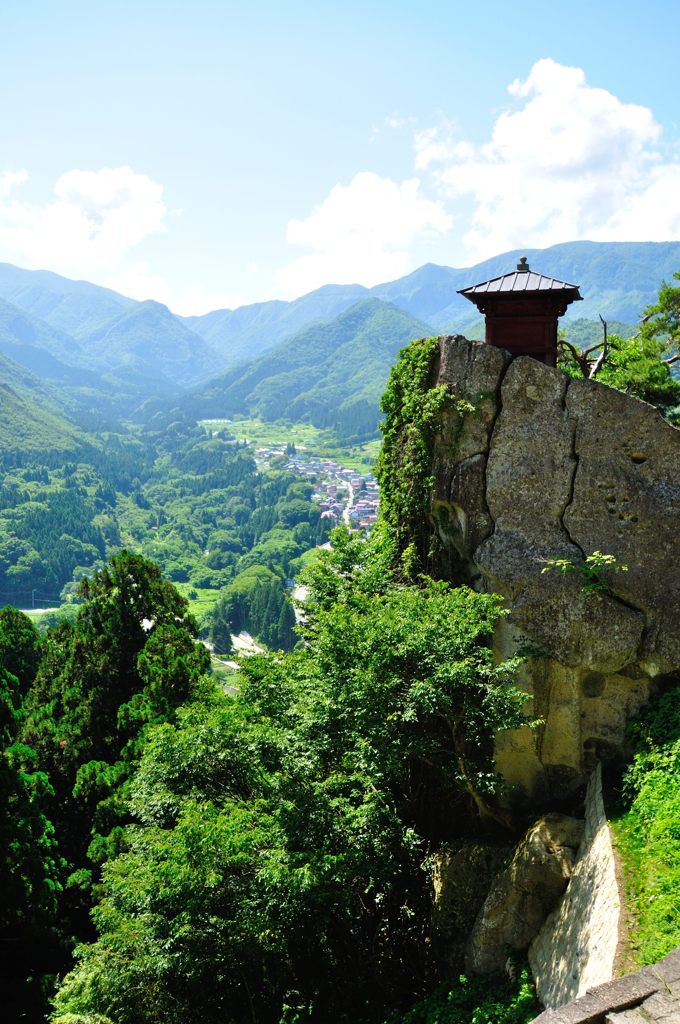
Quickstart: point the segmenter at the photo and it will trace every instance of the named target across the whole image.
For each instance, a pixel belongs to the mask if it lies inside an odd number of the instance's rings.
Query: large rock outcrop
[[[511,842],[499,843],[480,838],[476,840],[464,840],[457,849],[443,848],[434,857],[432,881],[434,895],[431,933],[433,950],[436,958],[445,965],[462,965],[466,943],[495,878],[512,857],[513,847]]]
[[[478,974],[501,973],[508,958],[508,951],[524,951],[536,936],[566,888],[573,869],[576,852],[582,840],[584,828],[582,821],[559,814],[551,814],[539,819],[529,830],[516,849],[512,861],[496,878],[473,927],[467,947],[466,962],[468,969]]]
[[[574,379],[529,357],[512,358],[504,351],[459,337],[440,338],[436,385],[447,384],[453,399],[442,414],[433,452],[432,528],[438,537],[440,575],[504,595],[511,613],[497,629],[496,644],[499,654],[509,654],[527,640],[538,654],[527,662],[522,682],[534,704],[528,711],[544,724],[500,735],[496,762],[507,783],[507,798],[538,800],[565,797],[582,785],[595,762],[621,751],[625,721],[639,710],[656,678],[680,672],[680,431],[668,424],[653,407],[595,382]],[[581,573],[544,572],[550,559],[568,559],[578,565],[596,550],[612,556],[628,571],[607,570],[605,590],[585,590]]]
[[[603,803],[601,765],[589,780],[585,806],[584,834],[567,889],[559,903],[549,915],[530,946],[528,956],[538,996],[545,1007],[560,1006],[582,995],[594,986],[608,981],[614,976],[616,965],[622,955],[625,932],[621,910],[624,893],[620,890],[613,845]]]

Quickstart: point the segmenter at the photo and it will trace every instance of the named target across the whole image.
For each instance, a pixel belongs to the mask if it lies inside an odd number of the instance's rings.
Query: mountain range
[[[172,410],[205,417],[240,412],[266,419],[307,420],[345,434],[353,426],[357,435],[375,428],[378,398],[398,348],[416,335],[457,331],[478,337],[481,325],[476,309],[456,292],[466,286],[511,271],[523,254],[535,270],[580,285],[584,301],[572,307],[563,322],[585,337],[598,315],[632,325],[656,297],[660,283],[680,267],[680,243],[603,243],[583,241],[559,244],[543,250],[513,250],[463,270],[428,264],[402,278],[369,289],[359,285],[327,285],[290,302],[270,301],[183,319],[155,301],[138,302],[85,281],[72,281],[47,271],[30,271],[0,263],[0,382],[12,387],[8,365],[20,366],[37,380],[34,398],[42,402],[47,385],[52,403],[68,419],[88,428],[105,429],[121,419],[166,419]]]
[[[413,339],[431,334],[430,326],[397,307],[370,297],[355,303],[333,319],[316,322],[252,361],[239,365],[183,399],[178,408],[193,418],[243,414],[267,421],[281,420],[310,422],[321,428],[330,428],[341,438],[367,437],[377,430],[379,401],[391,366],[400,348]]]

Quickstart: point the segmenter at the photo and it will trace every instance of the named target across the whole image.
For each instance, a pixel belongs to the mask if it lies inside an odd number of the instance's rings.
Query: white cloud
[[[54,186],[54,200],[41,204],[10,197],[10,193],[28,179],[27,172],[5,173],[0,179],[0,253],[3,259],[33,268],[47,267],[59,273],[89,277],[101,271],[117,272],[129,251],[149,235],[162,229],[166,212],[162,186],[146,176],[125,166],[94,171],[72,170],[62,175]]]
[[[208,288],[200,284],[181,288],[176,291],[168,302],[173,312],[182,316],[201,315],[218,309],[234,309],[244,304],[244,300],[236,295]]]
[[[393,130],[398,130],[406,126],[413,121],[413,118],[409,116],[408,117],[396,114],[389,115],[384,118],[384,126]]]
[[[412,269],[414,252],[423,255],[422,242],[445,236],[449,261],[472,262],[518,246],[541,247],[574,239],[619,240],[663,240],[680,237],[680,160],[662,147],[662,130],[649,108],[624,101],[606,89],[589,85],[583,68],[567,67],[547,58],[536,62],[525,79],[516,79],[508,88],[511,100],[496,118],[488,139],[479,143],[463,137],[455,122],[447,118],[414,134],[415,177],[402,183],[367,172],[356,175],[348,185],[337,185],[308,218],[288,223],[288,241],[309,251],[279,271],[276,281],[289,297],[329,282],[371,284],[397,277]],[[396,114],[385,119],[385,126],[402,127],[402,120]]]
[[[138,300],[154,299],[167,305],[181,315],[197,315],[219,308],[233,308],[240,304],[238,299],[223,292],[211,290],[199,284],[173,290],[162,275],[151,269],[145,260],[133,259],[134,248],[150,236],[164,230],[168,212],[163,197],[163,186],[126,166],[93,171],[71,170],[61,175],[54,185],[52,201],[40,204],[12,196],[29,178],[26,170],[0,173],[0,259],[32,269],[46,268],[71,277],[84,278]]]
[[[664,241],[680,238],[680,162],[651,168],[647,176],[644,187],[625,196],[619,208],[613,212],[606,223],[591,233],[594,240]]]
[[[152,299],[166,305],[175,313],[181,316],[200,315],[218,309],[232,309],[241,304],[238,298],[224,292],[207,288],[199,284],[173,290],[162,276],[151,271],[146,261],[137,261],[112,274],[106,275],[101,282],[105,286],[131,298],[141,301]]]
[[[0,259],[16,263],[31,269],[46,268],[65,275],[90,280],[138,300],[152,299],[169,305],[181,315],[192,315],[239,304],[222,292],[212,292],[200,285],[173,290],[161,275],[151,270],[145,260],[130,260],[132,251],[148,237],[165,229],[166,210],[162,185],[126,166],[95,171],[71,170],[60,176],[54,187],[54,200],[41,204],[10,196],[29,179],[25,170],[0,174]]]
[[[150,299],[167,304],[171,298],[170,287],[162,276],[151,271],[146,261],[137,261],[122,267],[117,271],[105,275],[100,281],[103,285],[131,298],[141,301]]]
[[[5,198],[13,189],[27,180],[28,176],[26,170],[22,170],[18,172],[13,172],[7,171],[0,175],[0,200]]]
[[[420,238],[447,232],[453,220],[440,203],[424,197],[421,193],[420,181],[415,178],[399,183],[371,172],[360,172],[346,185],[336,185],[322,203],[305,220],[290,220],[287,235],[289,243],[313,250],[283,268],[276,275],[276,282],[291,298],[327,283],[359,283],[368,286],[405,274],[412,266],[411,248]]]
[[[415,165],[417,170],[423,170],[434,164],[449,162],[456,157],[457,147],[455,141],[455,129],[453,123],[449,121],[444,121],[438,125],[416,132],[414,139],[414,148],[416,156]]]
[[[429,182],[453,207],[466,209],[468,228],[463,237],[466,257],[473,261],[516,246],[543,246],[578,238],[662,240],[677,236],[680,225],[680,163],[663,163],[659,149],[661,129],[648,108],[622,101],[605,89],[588,86],[583,69],[561,65],[550,59],[538,60],[525,81],[515,80],[508,88],[518,106],[499,114],[489,140],[481,145],[457,138],[450,124],[420,132],[415,139],[416,167],[429,172]]]

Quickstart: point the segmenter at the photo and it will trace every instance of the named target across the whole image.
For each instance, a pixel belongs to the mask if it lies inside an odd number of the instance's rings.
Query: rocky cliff
[[[411,483],[427,491],[420,505],[393,509],[395,521],[410,524],[411,535],[400,536],[404,559],[411,547],[420,550],[420,566],[432,574],[504,595],[509,611],[494,639],[500,656],[528,643],[533,651],[523,671],[529,715],[542,724],[500,735],[497,746],[497,765],[506,782],[506,801],[535,804],[562,799],[579,790],[596,761],[620,753],[626,720],[645,702],[656,679],[680,672],[680,431],[666,423],[653,407],[592,381],[571,378],[526,356],[513,359],[504,351],[459,337],[441,337],[419,356],[427,382],[419,403],[428,409],[427,471]],[[409,447],[414,447],[407,418],[394,418],[392,442],[387,451],[393,468],[406,463]],[[614,556],[614,565],[589,575],[583,563],[595,551]],[[565,559],[575,571],[564,574],[548,568],[552,560]],[[388,450],[403,443],[402,455],[398,457]]]

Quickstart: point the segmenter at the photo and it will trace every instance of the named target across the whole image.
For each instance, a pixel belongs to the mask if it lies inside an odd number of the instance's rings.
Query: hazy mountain
[[[654,301],[662,279],[669,279],[680,266],[680,242],[656,243],[602,243],[585,241],[559,244],[545,249],[516,249],[462,270],[429,263],[400,279],[368,289],[358,285],[326,286],[289,303],[275,302],[245,306],[233,311],[223,310],[187,319],[189,326],[208,341],[224,360],[236,361],[244,357],[252,358],[273,348],[282,340],[316,319],[338,315],[361,298],[372,297],[391,303],[421,320],[437,331],[465,331],[480,319],[476,309],[456,292],[472,284],[495,277],[514,269],[520,256],[526,255],[533,269],[572,283],[580,284],[584,301],[572,307],[566,318],[597,319],[598,314],[627,323],[635,323],[646,305]]]
[[[56,410],[59,400],[59,393],[54,386],[32,373],[29,369],[13,360],[4,354],[0,354],[0,383],[10,388],[21,396],[53,405]]]
[[[128,415],[149,397],[151,389],[155,395],[167,398],[178,394],[182,389],[158,376],[150,389],[149,375],[143,376],[125,365],[119,373],[102,373],[89,368],[92,362],[101,364],[106,361],[89,355],[74,338],[0,298],[0,351],[12,361],[15,370],[10,374],[5,365],[1,379],[13,386],[17,383],[17,372],[20,367],[30,372],[31,392],[49,396],[61,410],[89,429],[111,429],[117,420]]]
[[[111,371],[130,371],[146,378],[163,380],[187,386],[208,378],[220,369],[220,361],[205,341],[191,330],[165,306],[152,300],[136,304],[89,335],[82,343],[90,364]]]
[[[17,344],[45,351],[62,361],[103,373],[124,373],[129,376],[144,378],[148,395],[149,382],[164,382],[161,392],[167,393],[167,384],[191,385],[219,371],[224,365],[202,338],[195,334],[163,305],[154,301],[136,302],[112,291],[86,282],[72,281],[46,271],[28,271],[0,263],[0,300],[4,300],[4,308],[0,305],[0,339],[5,325]],[[32,357],[14,351],[12,357],[24,360]],[[6,307],[7,302],[16,310],[12,318]],[[25,315],[20,323],[19,312]],[[35,359],[32,365],[39,372]]]
[[[643,309],[656,298],[662,279],[671,280],[673,272],[680,268],[680,242],[656,243],[601,243],[584,241],[559,244],[545,249],[517,249],[462,270],[428,264],[399,280],[372,288],[371,292],[386,301],[390,301],[432,324],[436,328],[462,331],[479,316],[473,305],[456,291],[514,270],[520,256],[526,255],[532,269],[568,282],[578,284],[584,301],[571,305],[565,320],[574,318],[597,319],[600,313],[607,319],[614,319],[627,323],[636,323]]]
[[[359,285],[342,286],[328,285],[290,302],[273,301],[240,307],[235,310],[218,310],[199,317],[186,318],[187,325],[202,337],[230,364],[256,356],[272,348],[285,338],[291,336],[310,323],[334,317],[357,301],[369,295],[369,289]]]
[[[412,339],[430,333],[429,326],[394,306],[375,299],[365,299],[333,319],[319,322],[301,331],[256,360],[217,378],[182,403],[182,409],[191,415],[208,417],[244,413],[269,421],[279,419],[310,422],[320,427],[330,427],[344,437],[369,435],[377,429],[379,399],[398,350]]]
[[[402,278],[368,289],[358,285],[328,285],[291,302],[276,301],[211,312],[201,317],[179,318],[162,305],[151,301],[140,303],[86,282],[69,280],[47,271],[28,271],[0,263],[0,297],[27,316],[25,320],[0,307],[0,349],[40,374],[56,380],[70,376],[58,365],[39,354],[43,351],[59,362],[108,376],[108,406],[114,407],[120,390],[126,392],[122,407],[128,412],[141,396],[151,398],[197,384],[248,359],[257,358],[308,327],[340,316],[363,298],[384,300],[421,321],[427,333],[446,331],[479,333],[479,316],[475,308],[456,291],[513,269],[520,255],[526,255],[534,269],[580,285],[584,301],[572,306],[564,321],[579,319],[596,320],[599,313],[609,320],[635,324],[643,308],[655,299],[660,283],[680,267],[680,243],[617,243],[571,242],[544,249],[517,249],[463,270],[428,264]],[[91,379],[93,407],[96,403],[97,383]],[[23,353],[11,346],[21,343]]]
[[[66,458],[91,446],[91,440],[62,414],[59,391],[4,355],[0,354],[0,465],[5,469],[16,463],[21,463],[33,457],[39,457],[45,465],[54,459]]]
[[[111,290],[83,281],[73,281],[48,271],[31,271],[0,263],[0,297],[38,318],[60,331],[66,332],[75,339],[86,338],[105,323],[120,315],[125,310],[134,307],[138,303]]]
[[[90,382],[95,375],[78,367],[83,359],[79,344],[69,334],[53,328],[43,320],[25,312],[15,305],[0,299],[0,351],[16,362],[42,377],[67,383]]]

